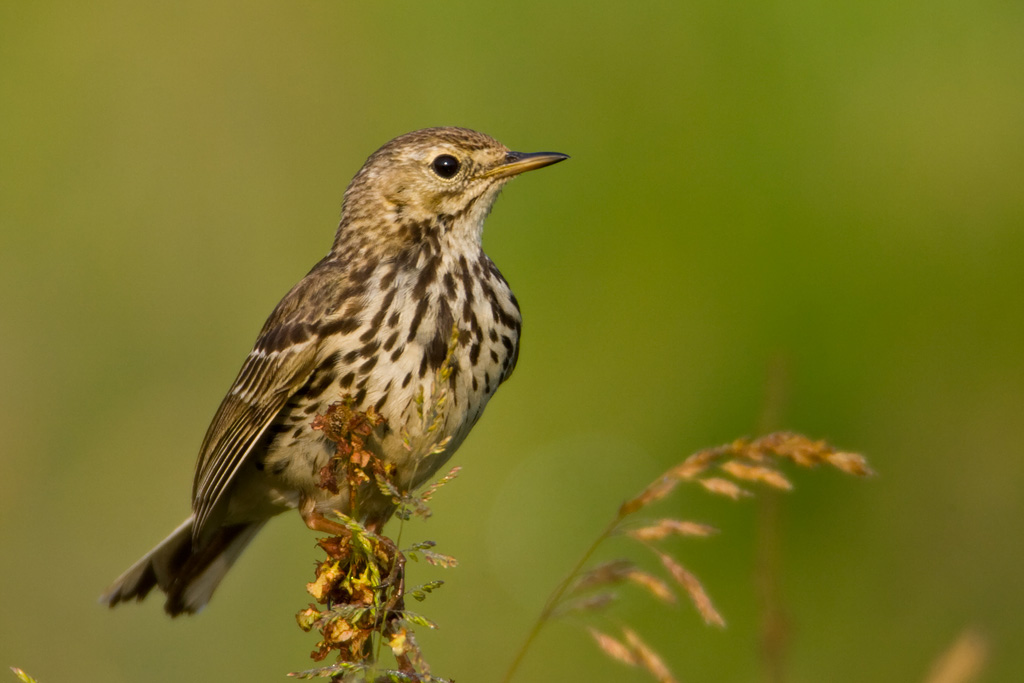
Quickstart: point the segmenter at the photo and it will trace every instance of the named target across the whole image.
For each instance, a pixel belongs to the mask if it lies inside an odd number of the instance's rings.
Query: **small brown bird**
[[[333,510],[350,513],[347,483],[335,494],[319,485],[318,473],[331,461],[336,446],[310,423],[343,395],[352,396],[355,410],[376,409],[386,421],[383,431],[369,436],[367,450],[396,468],[395,485],[410,492],[436,472],[461,444],[500,384],[512,374],[518,355],[521,315],[509,285],[481,247],[482,225],[503,186],[516,175],[568,159],[563,153],[515,153],[489,136],[462,128],[430,128],[397,137],[371,155],[345,191],[341,220],[331,251],[280,302],[270,316],[204,437],[195,471],[191,516],[171,535],[119,577],[101,599],[111,606],[133,598],[141,601],[155,585],[167,594],[165,609],[169,614],[193,613],[204,606],[231,565],[270,517],[296,507],[310,529],[335,534],[338,525],[323,516]],[[440,428],[427,435],[417,412],[416,395],[430,396],[437,371],[445,363],[454,329],[458,330]],[[357,514],[370,529],[380,529],[395,510],[390,498],[367,486]],[[444,451],[432,454],[430,446],[449,437]]]

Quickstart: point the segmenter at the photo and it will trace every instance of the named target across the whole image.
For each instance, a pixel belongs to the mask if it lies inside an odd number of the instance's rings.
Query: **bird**
[[[482,248],[482,226],[503,187],[518,174],[564,161],[569,156],[553,152],[517,153],[488,135],[465,128],[436,126],[396,136],[369,157],[344,192],[341,219],[330,251],[273,309],[206,432],[196,464],[189,517],[164,540],[117,578],[100,599],[109,606],[146,597],[154,587],[166,593],[165,611],[173,616],[200,611],[240,554],[271,517],[296,508],[309,529],[332,534],[339,531],[331,513],[354,514],[370,530],[379,530],[395,511],[394,500],[374,487],[366,486],[357,511],[351,510],[347,482],[332,488],[319,485],[317,473],[329,464],[337,446],[310,425],[343,395],[356,411],[374,410],[385,422],[368,436],[365,448],[393,470],[395,487],[408,492],[423,484],[452,456],[481,415],[490,398],[516,367],[522,319],[519,305],[506,280]],[[441,366],[448,366],[446,397],[430,435],[417,412],[423,397],[433,395]]]

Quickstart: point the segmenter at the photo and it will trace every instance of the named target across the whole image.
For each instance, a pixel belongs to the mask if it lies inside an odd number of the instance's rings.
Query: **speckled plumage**
[[[387,428],[370,439],[369,449],[397,467],[397,485],[412,490],[428,478],[457,450],[501,382],[508,378],[516,365],[521,319],[518,304],[505,279],[481,248],[482,225],[504,183],[519,173],[568,158],[554,153],[520,154],[485,135],[461,128],[432,128],[397,137],[368,158],[345,192],[341,222],[331,251],[276,306],[212,422],[201,447],[193,488],[193,515],[167,539],[119,578],[103,598],[110,606],[131,598],[141,599],[156,585],[168,594],[166,609],[172,614],[196,611],[206,603],[221,578],[264,522],[281,511],[298,507],[309,527],[323,530],[323,514],[335,510],[350,513],[347,487],[335,495],[318,486],[317,472],[330,460],[334,445],[309,426],[314,416],[345,395],[353,396],[360,411],[374,406],[386,420]],[[413,397],[422,390],[429,397],[436,370],[443,364],[454,325],[459,330],[441,428],[427,439],[417,417]],[[390,501],[369,487],[361,493],[360,517],[370,527],[380,527],[394,511]],[[431,445],[444,436],[451,439],[443,453],[428,456]],[[411,437],[412,451],[402,444],[402,431]],[[447,178],[454,158],[457,172]]]

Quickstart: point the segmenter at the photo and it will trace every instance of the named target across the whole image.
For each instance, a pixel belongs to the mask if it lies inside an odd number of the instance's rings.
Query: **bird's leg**
[[[345,525],[327,518],[316,509],[316,501],[312,498],[303,497],[300,504],[299,510],[303,520],[309,529],[336,536],[347,536],[349,532]]]
[[[404,610],[405,570],[406,559],[404,555],[397,547],[392,540],[386,537],[380,537],[388,555],[392,560],[392,566],[388,575],[382,584],[384,586],[395,586],[393,596],[397,601],[389,605],[389,609]]]

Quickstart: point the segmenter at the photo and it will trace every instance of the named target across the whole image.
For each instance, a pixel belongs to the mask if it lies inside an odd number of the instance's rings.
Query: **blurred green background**
[[[688,453],[756,430],[772,363],[786,368],[786,397],[776,424],[867,454],[880,476],[862,482],[828,471],[795,473],[797,490],[779,501],[780,596],[790,624],[786,666],[791,681],[918,681],[963,628],[974,625],[988,637],[992,655],[983,681],[1024,680],[1024,456],[1024,4],[1003,2],[798,2],[564,3],[102,2],[3,2],[0,10],[0,664],[22,666],[43,681],[282,680],[285,672],[305,668],[315,639],[294,626],[317,551],[296,515],[269,524],[200,616],[170,621],[156,599],[109,612],[95,602],[107,583],[187,516],[194,457],[209,420],[273,304],[329,249],[345,184],[369,154],[395,135],[430,125],[462,125],[487,132],[515,149],[566,151],[573,160],[512,183],[487,224],[484,245],[518,293],[526,322],[519,367],[455,459],[464,474],[436,497],[435,518],[404,530],[405,538],[430,538],[462,561],[454,571],[412,565],[411,583],[441,577],[449,583],[421,608],[442,626],[420,638],[436,673],[469,682],[497,680],[546,596],[620,502]],[[729,623],[727,630],[706,629],[688,603],[668,609],[639,594],[612,615],[634,625],[687,681],[758,681],[758,507],[685,490],[653,512],[713,523],[724,531],[717,539],[669,545],[700,576]],[[600,656],[577,622],[548,628],[516,680],[648,680]]]

